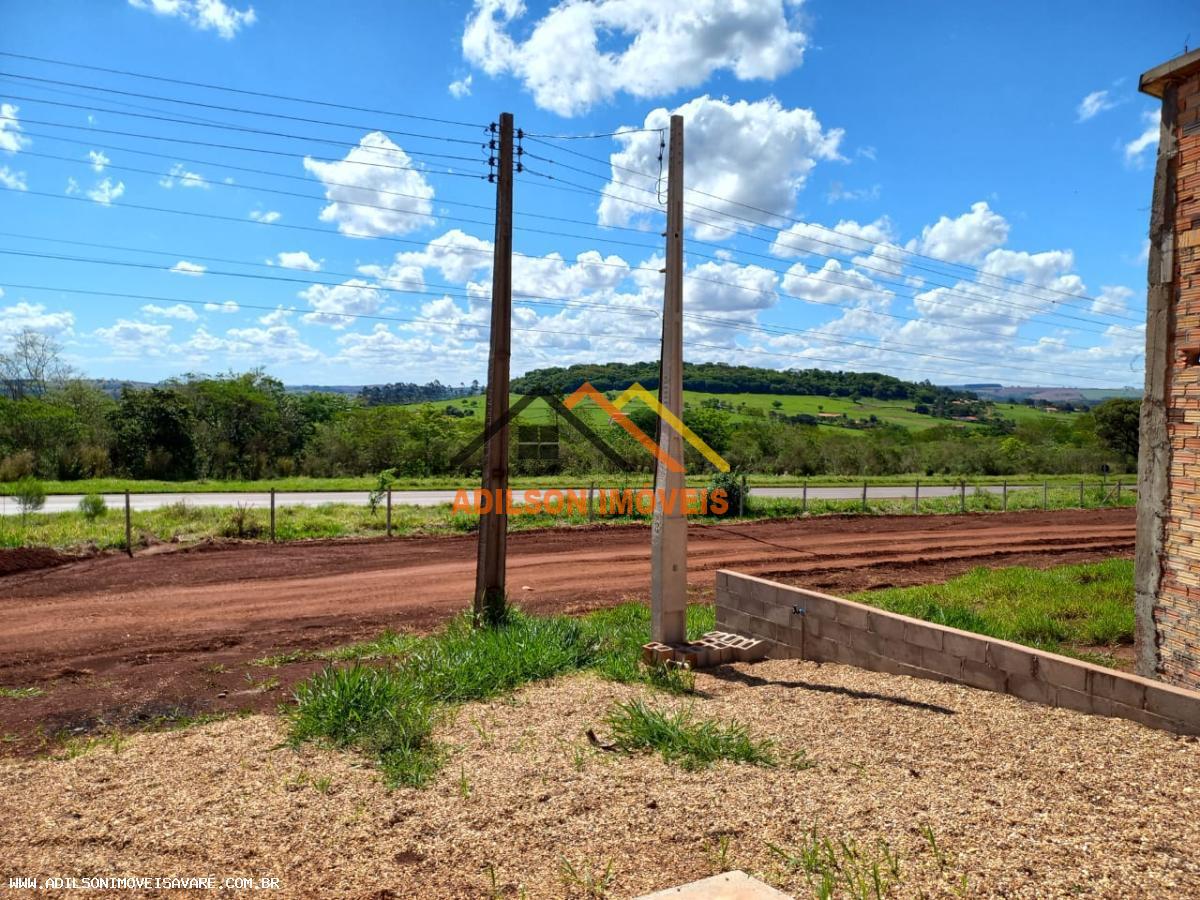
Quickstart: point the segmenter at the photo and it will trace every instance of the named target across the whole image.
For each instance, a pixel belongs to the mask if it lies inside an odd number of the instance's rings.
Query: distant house
[[[839,420],[843,418],[844,414],[831,412],[818,412],[818,418],[824,420]]]

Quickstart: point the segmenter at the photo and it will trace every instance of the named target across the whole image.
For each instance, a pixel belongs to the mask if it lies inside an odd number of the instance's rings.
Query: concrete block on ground
[[[642,896],[636,900],[794,900],[791,895],[786,894],[754,878],[739,870],[735,870],[676,887],[666,889]]]

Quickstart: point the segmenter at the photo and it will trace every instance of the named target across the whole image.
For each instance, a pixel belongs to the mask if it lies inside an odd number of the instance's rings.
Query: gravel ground
[[[0,761],[0,886],[12,876],[168,876],[279,877],[281,888],[260,897],[588,897],[584,883],[593,882],[593,896],[628,897],[738,867],[802,898],[814,895],[803,871],[792,870],[767,844],[798,850],[813,827],[834,841],[854,839],[869,859],[883,840],[900,856],[900,879],[893,896],[1052,897],[1200,897],[1200,743],[1124,722],[1046,708],[967,688],[800,661],[775,661],[699,675],[700,698],[680,700],[584,675],[534,685],[503,701],[463,707],[438,733],[451,755],[441,776],[428,790],[385,790],[370,765],[346,753],[281,748],[284,726],[274,717],[258,716],[98,746],[76,759]],[[765,769],[725,764],[690,774],[650,756],[628,758],[594,749],[585,738],[613,701],[639,696],[663,705],[694,703],[697,713],[740,720],[787,752],[803,749],[817,764],[810,769]],[[920,831],[931,828],[938,852]]]

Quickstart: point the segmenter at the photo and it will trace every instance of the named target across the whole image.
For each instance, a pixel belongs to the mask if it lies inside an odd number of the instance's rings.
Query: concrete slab
[[[795,900],[789,895],[785,894],[739,870],[735,870],[694,882],[645,895],[637,900]]]

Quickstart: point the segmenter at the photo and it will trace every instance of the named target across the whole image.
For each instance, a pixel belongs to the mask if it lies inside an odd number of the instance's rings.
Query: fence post
[[[1080,485],[1080,491],[1079,495],[1080,499],[1080,508],[1086,508],[1085,497],[1085,484],[1083,480],[1081,480]]]
[[[965,479],[960,482],[960,512],[965,513],[966,506],[965,499]]]
[[[128,556],[133,557],[131,518],[131,510],[130,493],[127,488],[124,493],[125,525],[125,543]]]
[[[745,499],[747,487],[747,480],[745,475],[743,475],[740,483],[739,498],[739,509],[738,513],[739,517],[744,517],[745,507]]]
[[[1002,484],[1002,512],[1007,512],[1007,481],[1003,479]]]
[[[1107,499],[1107,478],[1106,474],[1102,474],[1102,486],[1101,491],[1100,506],[1104,506]]]
[[[866,512],[868,508],[868,501],[867,497],[868,489],[868,483],[865,479],[863,483],[862,500],[862,511]]]
[[[594,520],[594,497],[595,483],[594,481],[589,484],[587,503],[587,517],[589,522]]]
[[[1044,480],[1043,485],[1043,509],[1046,510],[1048,509],[1048,482]]]
[[[920,494],[920,482],[918,478],[915,484],[914,495],[914,514],[919,514]]]
[[[273,486],[270,490],[270,542],[276,543],[276,490]]]
[[[1121,501],[1122,485],[1122,481],[1118,479],[1116,487],[1115,502],[1118,507]]]
[[[385,535],[390,538],[392,531],[392,489],[389,487],[386,492],[386,516]]]
[[[806,514],[807,510],[808,496],[807,498],[808,488],[807,480],[804,480],[802,490],[802,514]]]

